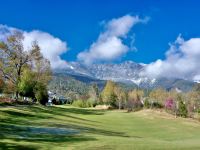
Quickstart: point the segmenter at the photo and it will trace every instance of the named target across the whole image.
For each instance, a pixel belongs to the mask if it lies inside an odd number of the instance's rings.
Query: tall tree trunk
[[[118,106],[119,104],[119,111],[121,108],[121,103],[120,100]]]
[[[20,83],[21,79],[21,72],[22,66],[19,66],[17,73],[17,77],[18,76],[17,78],[16,89],[17,87],[16,92],[16,100],[17,102],[19,97],[18,84]]]

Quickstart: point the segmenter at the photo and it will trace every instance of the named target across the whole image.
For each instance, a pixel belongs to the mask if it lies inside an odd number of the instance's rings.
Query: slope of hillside
[[[85,83],[75,79],[74,78],[67,75],[60,74],[56,73],[58,74],[54,74],[52,79],[49,84],[48,87],[49,90],[56,93],[56,94],[62,96],[60,95],[64,96],[68,93],[70,92],[77,93],[81,95],[83,95],[87,93],[89,89],[89,86]]]

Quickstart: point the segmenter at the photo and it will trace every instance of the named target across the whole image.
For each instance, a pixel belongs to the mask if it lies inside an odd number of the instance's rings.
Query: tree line
[[[160,88],[149,90],[147,90],[136,88],[130,90],[126,90],[114,82],[110,81],[107,81],[106,85],[102,91],[99,90],[96,84],[93,85],[89,91],[87,95],[78,98],[78,100],[74,100],[74,104],[75,106],[86,107],[93,107],[97,105],[107,105],[114,109],[125,109],[129,111],[136,111],[144,108],[151,109],[163,109],[172,114],[176,116],[187,117],[193,117],[196,112],[200,112],[200,84],[197,84],[191,91],[183,93],[175,89],[168,91],[164,89]]]

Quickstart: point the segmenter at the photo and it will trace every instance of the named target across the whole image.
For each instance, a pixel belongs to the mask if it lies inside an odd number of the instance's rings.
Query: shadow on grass
[[[74,108],[71,107],[65,108],[53,106],[48,106],[50,107],[39,105],[30,104],[26,105],[17,105],[13,104],[11,105],[0,105],[0,108],[8,107],[15,108],[19,108],[23,110],[27,110],[35,112],[50,113],[56,113],[54,114],[61,113],[71,113],[75,114],[90,115],[103,115],[105,111],[106,110],[94,110],[90,109]]]
[[[0,150],[36,150],[40,148],[36,147],[35,147],[31,145],[27,146],[21,145],[14,143],[10,143],[0,142]]]
[[[48,144],[53,144],[51,145],[59,146],[60,143],[70,143],[70,144],[79,142],[92,141],[96,140],[95,138],[87,136],[80,134],[79,130],[72,129],[68,128],[64,128],[40,127],[26,126],[12,125],[4,124],[0,123],[0,141],[4,140],[7,140],[3,143],[0,142],[0,149],[14,149],[35,150],[40,148],[38,147],[30,146],[23,145],[24,142],[27,142],[31,144],[33,142],[38,146],[48,146]],[[8,139],[10,141],[14,141],[11,143],[7,142]]]
[[[119,132],[97,128],[97,124],[99,122],[86,119],[74,116],[72,116],[77,114],[90,115],[103,115],[106,111],[74,108],[47,107],[39,106],[30,106],[26,107],[17,107],[17,109],[4,109],[0,110],[4,114],[8,115],[0,120],[0,140],[11,140],[19,143],[17,144],[9,143],[0,143],[0,148],[7,149],[37,149],[37,147],[23,147],[23,145],[18,145],[22,142],[30,142],[38,143],[38,145],[43,144],[49,143],[53,144],[66,143],[72,143],[98,140],[90,135],[92,134],[96,135],[111,136],[117,136],[127,138],[131,137],[122,132]],[[62,119],[69,119],[67,118],[75,119],[63,124],[61,123],[56,123],[55,119],[58,116],[66,116]],[[91,127],[85,126],[89,121],[95,124],[90,124]],[[33,122],[34,120],[38,120],[38,119],[42,121]],[[140,137],[133,137],[136,138],[142,138]],[[62,120],[58,121],[61,122]]]
[[[8,110],[4,110],[1,112],[6,113],[13,116],[22,117],[35,117],[35,115],[25,113],[14,111]],[[37,117],[38,117],[38,116],[37,115]]]
[[[65,142],[70,141],[74,138],[76,140],[80,138],[82,134],[88,133],[97,135],[110,136],[114,136],[127,138],[131,137],[122,132],[119,132],[102,129],[91,127],[87,127],[79,125],[72,124],[62,125],[58,124],[54,124],[54,127],[46,127],[38,126],[40,127],[35,126],[17,125],[0,123],[0,138],[7,139],[23,140],[28,141],[33,141],[56,142],[54,141],[64,142],[63,140],[67,140]],[[142,137],[138,137],[130,136],[136,138],[140,138]],[[91,139],[89,140],[95,140],[93,139],[89,138]],[[89,139],[84,139],[87,140]]]
[[[103,110],[95,110],[89,109],[73,108],[70,107],[66,108],[51,106],[52,107],[37,106],[32,106],[30,107],[32,111],[36,112],[51,113],[56,114],[61,113],[59,114],[70,113],[76,114],[87,115],[103,115],[105,111]]]
[[[66,128],[71,128],[76,129],[83,133],[87,133],[99,135],[108,136],[113,136],[127,138],[141,138],[143,137],[137,136],[130,136],[123,132],[108,130],[102,129],[100,128],[88,127],[77,125],[71,124],[63,125],[55,124],[59,127]]]
[[[98,123],[98,121],[95,121],[82,118],[76,116],[76,114],[81,114],[81,112],[86,115],[86,114],[93,115],[99,115],[104,113],[103,111],[99,111],[83,109],[69,108],[50,107],[36,106],[31,106],[23,107],[20,106],[16,107],[10,107],[15,109],[8,110],[10,109],[5,109],[0,110],[0,112],[4,113],[5,114],[10,116],[5,119],[1,120],[1,122],[5,122],[11,124],[14,122],[14,123],[23,124],[21,125],[25,124],[25,122],[28,124],[34,120],[43,119],[54,119],[62,121],[65,121],[71,119],[70,122],[79,123],[83,124],[92,125],[91,123]],[[64,119],[59,119],[58,116],[62,116],[63,118]],[[21,122],[22,119],[24,122]]]

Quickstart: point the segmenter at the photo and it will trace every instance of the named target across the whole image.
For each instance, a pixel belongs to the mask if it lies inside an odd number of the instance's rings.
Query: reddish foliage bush
[[[165,107],[166,109],[170,109],[171,110],[175,108],[175,103],[173,99],[171,98],[167,98],[169,99],[166,99],[165,103]]]

